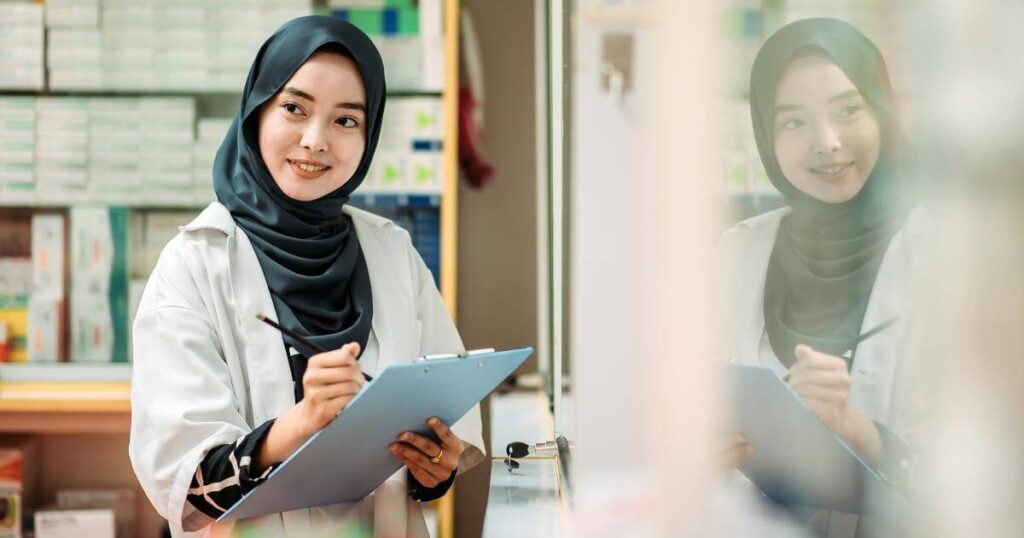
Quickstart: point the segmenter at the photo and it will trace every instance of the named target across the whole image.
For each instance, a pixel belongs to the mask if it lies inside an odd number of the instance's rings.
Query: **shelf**
[[[129,432],[131,416],[129,410],[106,410],[92,411],[53,409],[8,410],[4,409],[0,414],[0,433],[36,433],[45,434],[68,433],[102,433],[121,434]]]
[[[171,96],[175,97],[214,96],[241,97],[241,91],[234,89],[180,89],[165,88],[161,89],[82,89],[78,90],[70,89],[53,90],[17,89],[0,89],[0,93],[4,96],[48,97],[98,97]],[[387,91],[388,98],[442,97],[442,92],[434,90],[397,89]]]
[[[33,201],[3,198],[4,191],[0,191],[0,208],[61,208],[79,205],[107,205],[120,207],[154,209],[181,210],[200,210],[206,207],[209,202],[189,204],[175,203],[143,202],[133,202],[93,200],[76,202],[60,201]],[[442,192],[412,192],[408,193],[390,192],[371,192],[359,193],[352,196],[352,204],[369,207],[395,207],[438,208],[441,204]]]
[[[6,419],[6,414],[10,412],[88,413],[127,413],[130,409],[130,381],[105,381],[83,382],[56,381],[52,382],[34,381],[9,381],[0,383],[0,419]]]

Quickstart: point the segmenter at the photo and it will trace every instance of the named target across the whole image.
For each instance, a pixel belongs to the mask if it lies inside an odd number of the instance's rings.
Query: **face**
[[[338,189],[352,177],[360,162],[366,146],[366,93],[361,75],[353,60],[335,53],[317,52],[303,64],[276,95],[262,106],[259,121],[259,146],[264,162],[279,188],[290,198],[301,201],[316,200]]]
[[[774,130],[775,138],[775,155],[782,172],[792,184],[803,192],[823,202],[837,204],[850,200],[861,190],[877,163],[880,150],[880,127],[876,116],[866,100],[842,70],[824,55],[803,56],[791,62],[779,80],[776,93]]]

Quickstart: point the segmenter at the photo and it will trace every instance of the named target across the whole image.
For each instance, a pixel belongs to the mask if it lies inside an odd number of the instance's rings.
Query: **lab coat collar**
[[[210,229],[219,231],[228,236],[233,236],[236,226],[235,221],[225,206],[216,201],[210,203],[199,215],[186,225],[178,228],[182,231],[194,231],[202,229]],[[384,227],[393,226],[393,223],[389,220],[360,209],[347,205],[342,208],[342,212],[350,216],[354,222],[360,221],[367,226],[376,227]]]

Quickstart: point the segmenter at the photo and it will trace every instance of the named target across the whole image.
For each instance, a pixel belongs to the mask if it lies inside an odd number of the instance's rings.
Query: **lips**
[[[821,166],[811,167],[809,170],[813,173],[825,179],[841,178],[845,173],[854,163],[853,161],[844,162],[830,163]]]
[[[305,160],[294,160],[288,159],[287,161],[293,172],[295,172],[298,176],[309,179],[313,179],[321,176],[331,167],[318,162]]]

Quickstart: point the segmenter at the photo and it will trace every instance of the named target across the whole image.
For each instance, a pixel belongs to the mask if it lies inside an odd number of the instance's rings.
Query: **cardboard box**
[[[100,20],[100,8],[98,0],[73,1],[63,0],[47,0],[45,21],[47,27],[98,27]]]
[[[63,360],[63,337],[64,333],[63,314],[64,298],[60,296],[45,293],[31,295],[28,302],[27,362],[55,362]]]
[[[71,329],[70,359],[78,361],[123,361],[127,360],[127,262],[127,233],[128,211],[123,208],[78,206],[70,210],[70,257],[71,283],[69,324]]]
[[[57,491],[57,504],[60,509],[109,509],[113,511],[114,515],[117,538],[134,538],[136,534],[135,493],[128,489],[66,489]]]
[[[78,509],[76,510],[44,510],[35,512],[35,538],[116,538],[114,511],[107,509]]]
[[[64,266],[65,238],[65,220],[63,214],[37,214],[32,216],[31,231],[32,294],[47,294],[58,297],[63,297],[65,293],[64,283],[65,279]]]
[[[0,3],[0,28],[21,27],[42,27],[44,22],[44,16],[43,5],[39,3],[11,2]]]
[[[17,491],[20,495],[21,506],[30,511],[35,509],[38,504],[39,489],[38,484],[40,469],[39,443],[36,437],[31,435],[5,435],[0,440],[0,489]]]
[[[19,538],[22,536],[21,531],[21,522],[23,510],[20,492],[16,490],[0,488],[0,538]]]

